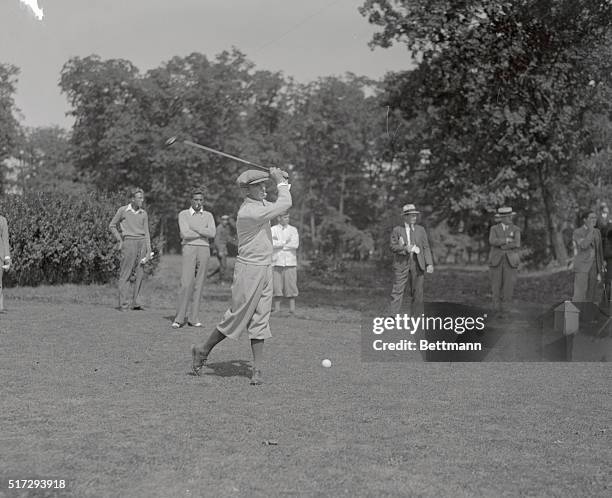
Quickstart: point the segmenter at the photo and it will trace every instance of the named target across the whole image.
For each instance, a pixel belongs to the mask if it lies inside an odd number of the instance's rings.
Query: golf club
[[[249,165],[264,171],[269,172],[270,168],[264,166],[232,155],[197,143],[187,140],[182,141],[183,144],[198,148],[239,162]],[[177,140],[177,136],[173,136],[168,139],[165,144],[168,147],[172,146]]]

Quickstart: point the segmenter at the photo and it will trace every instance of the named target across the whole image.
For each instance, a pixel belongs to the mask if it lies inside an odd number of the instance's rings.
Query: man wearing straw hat
[[[248,170],[241,174],[237,180],[245,198],[238,212],[236,226],[238,241],[238,254],[235,266],[231,305],[205,343],[198,345],[192,345],[192,369],[195,375],[200,375],[202,367],[206,366],[209,354],[216,345],[227,337],[238,339],[246,330],[250,339],[253,358],[251,385],[258,385],[262,383],[261,370],[264,340],[271,337],[269,322],[273,296],[272,258],[273,244],[270,221],[289,209],[292,204],[290,189],[285,173],[279,169],[272,167],[269,173],[256,170]],[[265,201],[266,191],[265,182],[269,177],[278,185],[278,197],[276,202]]]
[[[521,243],[520,236],[520,229],[512,223],[512,218],[515,214],[511,207],[501,207],[496,211],[500,221],[490,228],[489,241],[491,247],[489,256],[490,276],[492,288],[493,304],[494,309],[503,313],[507,311],[511,304],[516,278],[517,271],[520,261],[518,252]]]
[[[433,260],[426,231],[423,226],[415,224],[419,213],[414,204],[405,204],[402,210],[404,225],[394,227],[391,234],[390,247],[394,255],[393,269],[394,273],[394,280],[388,312],[391,316],[400,312],[404,293],[407,287],[410,295],[412,315],[420,314],[424,299],[423,285],[425,272],[433,273]]]

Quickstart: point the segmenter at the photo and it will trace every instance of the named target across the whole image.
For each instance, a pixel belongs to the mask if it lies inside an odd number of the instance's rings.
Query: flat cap
[[[256,170],[247,170],[240,174],[237,179],[237,183],[241,186],[245,186],[260,183],[267,180],[269,177],[269,173],[264,171]]]

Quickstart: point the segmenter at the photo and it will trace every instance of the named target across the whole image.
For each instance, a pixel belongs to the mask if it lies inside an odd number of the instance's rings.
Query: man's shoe
[[[171,326],[174,329],[178,329],[184,326],[180,323],[176,321],[174,321]]]
[[[202,323],[200,322],[194,323],[188,322],[188,326],[201,328],[202,327]]]
[[[262,374],[260,369],[253,369],[252,377],[251,378],[250,385],[259,385],[263,384]]]
[[[192,370],[195,376],[200,376],[202,368],[206,366],[207,362],[207,358],[200,352],[195,344],[191,346],[192,358]]]
[[[144,311],[144,307],[140,305],[137,305],[132,307],[132,310],[139,311]]]

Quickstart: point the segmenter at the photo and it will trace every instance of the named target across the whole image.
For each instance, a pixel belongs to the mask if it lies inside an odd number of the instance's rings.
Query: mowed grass
[[[116,312],[116,292],[113,286],[73,286],[6,289],[8,314],[0,316],[2,398],[0,402],[0,496],[154,497],[251,496],[609,496],[611,479],[610,396],[612,373],[609,363],[363,363],[360,356],[360,310],[373,311],[387,299],[383,281],[373,278],[369,287],[357,276],[354,289],[326,288],[304,280],[297,317],[272,317],[273,339],[266,342],[265,386],[249,386],[250,350],[247,339],[222,342],[210,357],[211,367],[200,379],[191,375],[189,345],[206,337],[229,304],[229,287],[207,284],[203,307],[204,330],[170,328],[178,284],[179,257],[164,258],[158,274],[145,282],[146,312]],[[427,283],[428,299],[482,302],[486,297],[486,273],[443,270]],[[567,275],[520,279],[519,286],[528,301],[544,306],[563,299],[555,290]],[[67,491],[37,494],[7,490],[7,479],[66,479]],[[331,358],[332,368],[321,368],[321,359]]]

